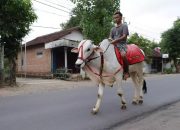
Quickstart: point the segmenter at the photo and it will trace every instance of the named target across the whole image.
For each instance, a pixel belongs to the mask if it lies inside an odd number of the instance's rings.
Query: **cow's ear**
[[[95,46],[94,51],[99,53],[104,51],[101,49],[103,48],[97,47],[96,47]]]
[[[78,48],[75,48],[71,49],[71,52],[76,53],[78,53]]]

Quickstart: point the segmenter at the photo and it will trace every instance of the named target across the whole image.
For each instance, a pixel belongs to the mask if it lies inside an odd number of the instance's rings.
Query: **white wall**
[[[83,40],[83,36],[82,33],[81,33],[78,31],[73,31],[73,32],[61,38],[69,39],[68,40],[81,41]]]
[[[151,65],[146,63],[144,60],[143,74],[144,73],[150,73],[151,71]]]

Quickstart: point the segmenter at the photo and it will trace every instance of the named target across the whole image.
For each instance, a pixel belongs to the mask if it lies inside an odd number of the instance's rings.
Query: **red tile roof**
[[[45,35],[41,36],[38,37],[26,43],[26,46],[30,46],[40,44],[42,44],[54,41],[60,39],[64,36],[69,34],[73,31],[81,31],[81,28],[79,27],[72,27],[74,28],[70,28],[65,30],[60,31]]]

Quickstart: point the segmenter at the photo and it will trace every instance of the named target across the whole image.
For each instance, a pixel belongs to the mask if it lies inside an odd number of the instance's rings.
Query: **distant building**
[[[155,47],[152,52],[152,57],[151,55],[152,60],[151,67],[151,72],[156,73],[157,72],[161,72],[162,70],[162,59],[161,48],[159,47]]]
[[[83,36],[81,30],[82,29],[78,27],[74,27],[69,29],[56,32],[38,37],[26,43],[18,54],[17,67],[17,73],[20,74],[24,74],[34,76],[42,75],[43,76],[49,75],[53,74],[56,70],[60,68],[71,69],[73,73],[79,73],[79,70],[75,69],[75,62],[77,58],[77,54],[75,54],[70,52],[73,47],[77,47],[80,41],[83,40]]]

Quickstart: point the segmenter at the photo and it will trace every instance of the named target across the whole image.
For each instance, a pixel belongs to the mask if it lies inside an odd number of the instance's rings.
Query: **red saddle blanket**
[[[127,54],[126,52],[127,59],[130,65],[144,61],[145,57],[144,55],[138,46],[134,44],[130,44],[128,45],[127,46]],[[115,50],[116,56],[120,64],[123,65],[123,61],[121,57],[121,55],[117,47],[115,47]]]

